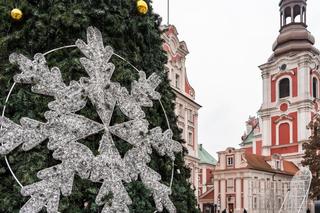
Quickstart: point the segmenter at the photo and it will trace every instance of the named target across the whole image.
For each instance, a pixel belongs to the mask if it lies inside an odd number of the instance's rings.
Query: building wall
[[[286,194],[287,190],[285,190],[289,183],[293,175],[282,174],[275,172],[265,171],[248,168],[248,164],[244,154],[246,150],[240,149],[229,148],[224,151],[218,152],[219,160],[215,170],[213,179],[214,189],[213,198],[214,196],[214,203],[218,205],[220,212],[225,209],[229,210],[233,208],[233,213],[242,213],[244,209],[251,213],[267,213],[266,208],[268,201],[271,208],[276,212],[279,210]],[[277,159],[270,158],[270,162],[267,163],[275,169]],[[280,171],[284,169],[283,164],[279,164],[278,170]],[[234,160],[231,166],[229,157],[233,157]],[[272,200],[269,198],[274,198],[275,196],[278,200]]]
[[[195,94],[194,90],[188,82],[185,64],[186,56],[189,53],[185,42],[179,41],[177,29],[172,25],[164,27],[165,31],[162,36],[164,40],[163,49],[167,52],[168,62],[165,68],[172,88],[176,95],[176,106],[175,110],[178,120],[178,126],[182,131],[182,137],[186,142],[185,146],[188,150],[188,154],[185,159],[186,164],[191,170],[191,176],[190,181],[195,191],[196,196],[198,196],[199,179],[198,177],[199,169],[198,146],[198,111],[201,106],[195,102]]]

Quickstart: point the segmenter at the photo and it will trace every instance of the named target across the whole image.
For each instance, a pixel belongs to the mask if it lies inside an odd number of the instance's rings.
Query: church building
[[[263,102],[258,112],[258,118],[250,118],[247,124],[247,131],[243,137],[242,147],[250,153],[267,156],[278,154],[300,166],[304,151],[302,145],[309,140],[311,133],[306,127],[319,110],[319,100],[320,88],[319,86],[320,74],[319,66],[320,62],[320,51],[314,47],[315,39],[311,33],[307,30],[307,0],[282,0],[280,3],[280,33],[273,45],[273,53],[266,63],[260,66],[261,73],[263,84]]]
[[[241,213],[245,210],[251,213],[278,212],[287,194],[290,181],[301,165],[304,153],[303,144],[308,142],[311,132],[307,127],[320,110],[320,71],[319,67],[320,61],[320,51],[314,46],[315,38],[307,29],[307,0],[280,0],[280,32],[272,47],[273,53],[264,64],[260,66],[263,88],[263,101],[258,112],[258,117],[250,117],[246,124],[246,131],[242,138],[241,149],[228,148],[224,151],[218,152],[219,158],[213,175],[214,183],[214,202],[220,212],[226,208],[229,212]],[[311,201],[308,205],[313,213]]]

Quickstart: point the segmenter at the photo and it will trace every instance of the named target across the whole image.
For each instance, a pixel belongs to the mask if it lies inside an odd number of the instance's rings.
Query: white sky
[[[187,57],[186,63],[188,78],[196,93],[196,101],[204,107],[199,112],[199,144],[202,143],[207,150],[216,157],[216,152],[223,150],[230,146],[237,147],[241,140],[240,138],[245,129],[245,122],[250,115],[255,115],[262,102],[262,82],[258,66],[266,62],[272,51],[271,47],[279,32],[279,9],[278,4],[281,0],[218,0],[170,0],[170,24],[175,25],[179,33],[179,39],[186,42],[190,53]],[[316,46],[320,48],[320,0],[308,0],[307,19],[308,28],[316,38]],[[167,23],[166,9],[168,0],[153,0],[153,7],[163,18],[163,24]]]

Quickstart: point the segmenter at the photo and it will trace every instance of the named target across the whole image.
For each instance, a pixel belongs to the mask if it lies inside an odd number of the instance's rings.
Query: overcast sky
[[[272,45],[279,33],[279,9],[278,4],[280,0],[218,0],[170,0],[170,24],[175,25],[178,31],[180,41],[184,40],[187,44],[190,53],[187,57],[186,63],[188,78],[196,93],[196,101],[204,107],[199,110],[199,144],[202,143],[208,151],[216,157],[216,152],[224,150],[228,147],[239,147],[240,138],[245,129],[245,122],[251,114],[255,116],[262,102],[262,82],[258,66],[266,62],[268,58],[272,53]],[[320,0],[308,0],[307,19],[308,28],[316,38],[316,46],[320,49]],[[166,7],[167,0],[153,0],[153,7],[163,18],[163,24],[167,23]]]

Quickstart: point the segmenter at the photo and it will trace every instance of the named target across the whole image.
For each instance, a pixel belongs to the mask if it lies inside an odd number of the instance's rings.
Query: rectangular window
[[[188,132],[188,144],[193,146],[193,136],[192,132]]]
[[[277,170],[281,170],[280,161],[278,160],[276,160],[276,168]]]
[[[234,160],[233,156],[229,156],[228,158],[227,156],[227,166],[233,166],[234,164]]]
[[[227,179],[227,192],[234,192],[234,180],[232,178],[228,178],[230,179]]]
[[[184,113],[183,106],[182,104],[179,104],[179,115],[183,117],[184,117]]]
[[[194,122],[193,121],[193,117],[192,110],[188,109],[187,110],[187,115],[188,121]]]
[[[178,89],[180,89],[180,77],[177,73],[175,76],[175,87]]]
[[[254,197],[253,200],[253,209],[257,209],[257,197]]]

